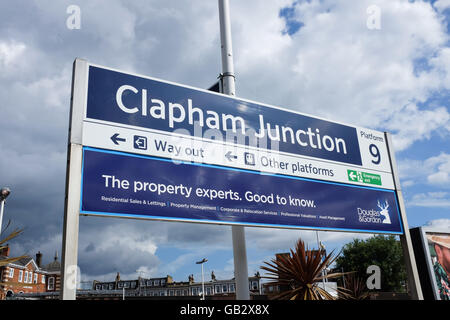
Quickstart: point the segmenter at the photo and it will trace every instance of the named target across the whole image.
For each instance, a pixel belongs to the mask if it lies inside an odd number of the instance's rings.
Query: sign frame
[[[315,180],[319,183],[324,181],[330,183],[342,184],[344,186],[350,186],[359,187],[365,189],[395,191],[394,183],[393,170],[390,162],[387,139],[383,133],[373,130],[337,121],[332,121],[300,112],[249,100],[225,95],[207,90],[139,74],[126,72],[92,63],[86,62],[86,71],[81,75],[86,78],[83,86],[85,89],[84,95],[79,97],[82,105],[76,105],[82,109],[77,111],[77,122],[81,115],[83,123],[81,127],[71,142],[80,144],[84,147],[90,147],[136,154],[140,153],[135,151],[116,149],[116,147],[106,146],[86,143],[88,134],[84,134],[93,122],[101,126],[105,125],[114,128],[126,127],[128,131],[143,130],[139,126],[102,120],[88,117],[88,105],[91,85],[88,82],[92,81],[90,73],[91,66],[95,72],[103,69],[106,73],[111,72],[114,77],[123,75],[127,77],[131,77],[146,80],[189,90],[205,93],[208,97],[213,96],[217,96],[221,99],[238,103],[246,102],[254,104],[261,107],[262,111],[274,109],[286,113],[319,120],[328,123],[351,128],[355,132],[358,145],[358,151],[361,152],[359,146],[363,145],[357,131],[363,131],[383,135],[381,143],[383,147],[379,151],[382,156],[383,162],[383,169],[376,170],[372,168],[367,168],[363,163],[360,165],[355,165],[351,162],[347,162],[339,165],[343,168],[342,171],[349,171],[348,167],[357,172],[365,172],[370,171],[385,175],[390,175],[392,182],[392,187],[378,186],[368,185],[358,181],[336,181],[324,179],[301,176],[300,177],[306,180],[310,179]],[[370,232],[390,234],[391,233],[398,234],[404,231],[400,218],[400,227],[401,231],[395,232],[385,232],[381,230],[371,230],[355,229],[351,230],[339,229],[337,231],[348,232]],[[296,155],[299,157],[308,158],[314,161],[334,164],[340,161],[335,161],[323,158],[316,158],[311,156],[301,155]],[[144,128],[147,130],[153,130],[153,134],[160,132],[186,139],[186,135],[153,129]],[[217,224],[266,227],[267,225],[238,223],[229,223],[218,221]],[[310,228],[301,226],[297,227],[276,225],[276,228],[301,229],[305,229],[309,230]],[[220,145],[236,149],[236,145],[227,141],[220,141]],[[264,152],[289,155],[294,158],[295,155],[281,151],[264,150]],[[259,169],[253,169],[262,174],[272,174],[276,175],[276,172],[266,171]],[[141,219],[156,220],[166,220],[160,217],[155,218],[150,215]],[[202,138],[187,135],[187,139],[198,140],[202,141]],[[400,214],[398,199],[396,202],[396,212]],[[331,228],[322,228],[318,227],[317,229],[328,230],[332,231],[337,229]],[[165,158],[165,156],[150,154],[150,156]],[[258,148],[250,146],[250,150],[258,151]],[[177,221],[183,222],[187,221],[179,218]],[[189,222],[200,222],[201,223],[205,221],[198,220]],[[82,215],[92,215],[89,213],[83,212]],[[108,216],[108,213],[95,215]],[[220,166],[226,167],[227,165],[216,163]],[[113,137],[120,139],[117,133]],[[390,169],[390,173],[386,172],[386,167]],[[280,174],[287,176],[294,176],[284,173]],[[206,143],[214,143],[207,139]],[[177,219],[166,219],[170,221],[174,221]],[[118,215],[112,215],[110,216],[121,217]],[[237,169],[242,169],[238,165]],[[119,143],[113,141],[116,145]],[[88,132],[96,132],[91,130]],[[234,169],[231,165],[230,169]]]

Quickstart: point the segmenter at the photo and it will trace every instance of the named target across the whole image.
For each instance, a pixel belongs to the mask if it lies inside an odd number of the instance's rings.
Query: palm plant
[[[270,274],[262,277],[273,280],[267,283],[269,285],[279,286],[281,288],[287,288],[271,299],[296,300],[334,300],[333,296],[323,288],[321,288],[317,285],[325,279],[332,279],[341,277],[344,273],[334,273],[325,275],[323,271],[334,262],[339,255],[334,256],[334,250],[329,254],[325,256],[325,249],[313,250],[309,250],[300,238],[295,245],[295,250],[290,249],[290,254],[284,256],[280,255],[275,259],[271,259],[271,262],[263,262],[267,265],[260,267]]]
[[[7,236],[4,239],[0,239],[0,251],[8,247],[7,242],[16,237],[20,235],[23,231],[23,229],[15,229]],[[17,261],[21,259],[27,257],[25,256],[20,256],[18,257],[14,257],[1,259],[0,262],[0,267]],[[6,230],[9,225],[9,222],[8,225],[5,229]]]
[[[20,235],[23,231],[23,229],[15,229],[8,235],[4,238],[0,240],[0,251],[8,247],[7,242],[12,239]],[[8,265],[9,263],[13,263],[23,258],[27,258],[26,254],[18,257],[5,257],[1,259],[0,260],[0,267],[2,267]],[[0,286],[19,286],[24,285],[20,283],[10,282],[4,283],[0,282]],[[34,286],[36,284],[29,284],[30,286]],[[9,224],[8,222],[7,228],[6,226],[5,230],[8,228]]]
[[[344,278],[344,288],[340,288],[339,292],[342,298],[346,300],[365,300],[369,298],[369,292],[367,289],[366,282],[361,278],[357,276],[353,273],[347,274]]]

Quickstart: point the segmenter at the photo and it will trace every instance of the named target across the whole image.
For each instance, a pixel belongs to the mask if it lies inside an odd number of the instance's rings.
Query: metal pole
[[[204,301],[205,299],[205,295],[204,280],[204,266],[203,268],[204,263],[201,264],[202,272],[202,295]]]
[[[320,244],[319,234],[317,230],[316,231],[316,237],[318,248],[319,251],[321,247]]]
[[[221,41],[222,73],[222,93],[233,96],[235,96],[235,80],[232,49],[230,17],[229,10],[229,0],[218,0],[219,8],[220,31]],[[248,281],[248,271],[245,238],[245,229],[241,226],[232,226],[233,256],[234,254],[234,269],[236,285],[236,300],[250,300],[250,295]]]
[[[245,231],[244,227],[240,226],[232,226],[233,253],[234,257],[234,270],[236,285],[236,300],[250,300],[250,295],[248,281],[248,271],[246,250],[245,237]]]
[[[385,135],[394,181],[399,207],[404,233],[400,237],[401,246],[402,245],[408,279],[408,290],[413,300],[423,300],[423,296],[422,292],[415,258],[408,224],[406,215],[406,211],[399,178],[398,169],[393,148],[392,139],[390,133],[385,132]]]
[[[2,228],[2,222],[4,210],[4,206],[5,200],[1,200],[3,201],[0,201],[0,234],[1,236]]]
[[[318,247],[318,253],[321,254],[321,246],[319,236],[319,232],[320,231],[316,230],[316,236]],[[323,285],[323,289],[326,290],[325,287],[325,280],[323,277],[322,281]],[[322,278],[325,274],[324,273],[324,269],[322,269],[321,272]]]
[[[233,58],[232,48],[231,31],[230,17],[229,8],[229,0],[219,0],[219,12],[220,28],[221,46],[222,68],[222,83],[223,85],[222,92],[228,95],[235,96],[235,80]]]

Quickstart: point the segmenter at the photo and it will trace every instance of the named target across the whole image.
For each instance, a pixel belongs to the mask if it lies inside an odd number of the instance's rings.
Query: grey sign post
[[[78,275],[78,263],[77,265],[78,251],[79,213],[80,209],[82,158],[82,129],[84,104],[87,92],[87,76],[88,68],[87,61],[80,59],[76,59],[73,66],[73,72],[69,129],[67,161],[66,178],[64,216],[61,279],[60,299],[67,300],[76,300],[76,283]]]
[[[398,169],[395,157],[391,135],[390,133],[385,133],[386,142],[388,149],[396,193],[397,195],[398,201],[404,232],[400,237],[408,279],[408,290],[413,300],[423,300],[423,296],[415,258],[410,234],[406,215],[406,211],[402,192],[399,177]]]

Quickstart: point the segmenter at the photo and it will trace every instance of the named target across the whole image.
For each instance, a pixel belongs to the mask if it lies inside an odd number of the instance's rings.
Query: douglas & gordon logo
[[[358,207],[357,209],[359,222],[366,223],[374,223],[391,224],[391,222],[388,209],[389,205],[387,200],[386,199],[384,205],[383,205],[378,201],[377,205],[380,210],[372,209],[363,209]]]

